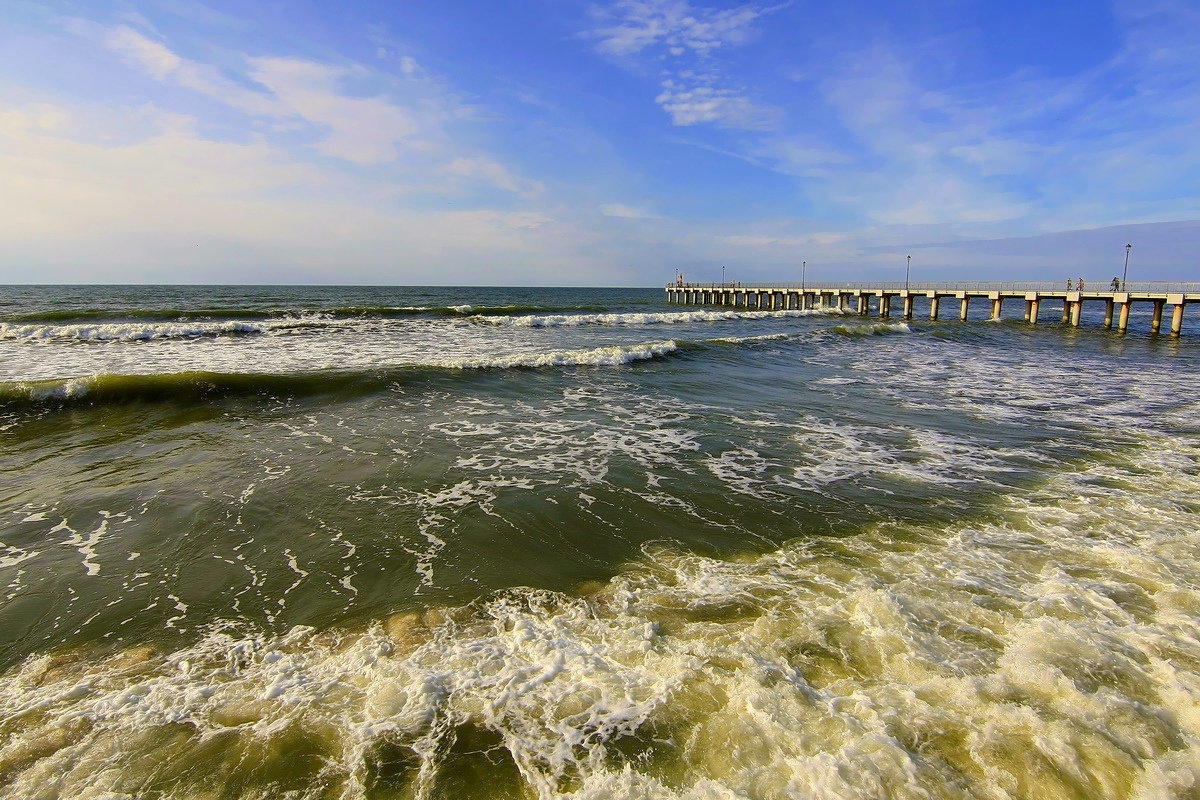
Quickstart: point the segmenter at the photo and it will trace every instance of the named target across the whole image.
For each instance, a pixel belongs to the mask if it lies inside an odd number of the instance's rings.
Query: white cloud
[[[405,77],[412,79],[418,78],[423,75],[423,71],[415,59],[409,56],[403,56],[400,60],[401,70]]]
[[[595,29],[589,35],[599,39],[597,50],[614,55],[633,56],[649,50],[679,60],[689,56],[702,61],[706,66],[702,75],[684,66],[671,66],[655,101],[667,111],[675,125],[684,126],[709,123],[722,127],[754,130],[773,128],[779,117],[779,110],[758,105],[740,91],[723,85],[724,79],[711,62],[717,50],[746,43],[754,35],[753,23],[774,9],[749,4],[725,10],[695,7],[685,0],[620,0],[609,9],[596,14],[608,18],[617,17],[617,24]]]
[[[418,134],[419,127],[410,111],[395,105],[380,97],[366,98],[347,97],[337,91],[337,83],[349,74],[349,70],[297,59],[275,58],[250,59],[253,80],[271,90],[280,103],[293,114],[330,131],[317,147],[324,154],[366,165],[388,162],[397,158],[397,144]]]
[[[482,180],[497,188],[527,197],[534,197],[541,193],[545,187],[539,182],[526,180],[513,175],[509,170],[502,165],[485,157],[476,156],[455,158],[439,170],[441,174],[464,179]]]
[[[671,115],[674,125],[688,126],[700,123],[712,123],[722,127],[752,130],[764,130],[774,127],[779,116],[777,110],[758,107],[746,98],[728,89],[719,89],[704,85],[686,87],[673,80],[663,82],[663,91],[654,99]]]
[[[608,217],[632,219],[650,219],[656,216],[644,209],[622,204],[606,204],[599,207],[601,214]]]
[[[841,233],[814,233],[802,236],[782,237],[778,236],[730,235],[722,237],[722,241],[737,247],[760,248],[796,248],[800,247],[821,248],[827,248],[847,242],[850,237]]]
[[[480,264],[489,264],[488,279],[504,282],[580,283],[574,266],[604,275],[579,243],[588,238],[539,210],[422,210],[402,208],[389,195],[395,188],[380,176],[347,174],[332,167],[301,163],[261,139],[246,144],[207,141],[196,133],[194,122],[178,115],[160,115],[158,133],[114,148],[71,138],[57,129],[87,127],[67,109],[45,105],[0,108],[0,197],[6,198],[6,213],[0,216],[0,239],[4,244],[0,275],[10,281],[29,281],[31,265],[42,264],[37,277],[44,280],[157,280],[176,281],[243,280],[480,282]]]
[[[142,70],[152,78],[196,91],[249,114],[279,117],[287,116],[289,112],[270,97],[237,84],[225,78],[214,68],[183,59],[163,45],[126,26],[105,28],[75,19],[70,26],[75,31],[98,38],[106,46],[132,65]]]
[[[104,45],[153,78],[204,94],[245,113],[281,120],[303,120],[321,131],[316,148],[322,154],[364,165],[383,163],[397,159],[401,146],[424,148],[428,144],[416,134],[423,132],[417,113],[381,97],[351,97],[340,91],[339,84],[355,70],[298,59],[280,58],[248,58],[249,78],[270,92],[257,91],[225,78],[213,67],[184,59],[163,45],[128,27],[103,28],[78,20],[71,25],[76,31],[99,38]],[[418,67],[412,59],[402,60],[402,69],[414,76]]]
[[[122,54],[132,63],[140,67],[157,80],[165,80],[178,70],[184,61],[162,45],[151,40],[130,28],[121,26],[109,31],[105,43],[112,49]]]
[[[596,29],[590,34],[600,40],[598,47],[601,51],[621,55],[633,54],[662,43],[675,56],[690,51],[704,56],[721,47],[745,42],[752,35],[752,24],[768,10],[751,4],[729,9],[709,9],[695,7],[685,0],[620,0],[604,15],[620,17],[616,24]]]

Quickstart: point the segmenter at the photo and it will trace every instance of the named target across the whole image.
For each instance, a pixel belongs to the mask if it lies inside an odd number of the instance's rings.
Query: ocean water
[[[1128,335],[1049,322],[880,320],[850,314],[668,306],[662,290],[245,287],[8,287],[0,291],[0,796],[15,798],[293,798],[1200,798],[1200,338],[1154,336],[1136,312]]]

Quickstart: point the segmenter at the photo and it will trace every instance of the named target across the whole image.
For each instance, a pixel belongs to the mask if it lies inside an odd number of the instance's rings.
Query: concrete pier
[[[665,286],[668,301],[673,304],[731,306],[760,310],[833,310],[867,316],[873,305],[880,319],[891,319],[894,299],[900,299],[903,319],[913,319],[916,298],[929,301],[929,320],[938,321],[941,298],[960,300],[959,319],[966,322],[972,298],[990,300],[991,319],[1002,319],[1004,300],[1024,300],[1024,320],[1032,325],[1038,324],[1041,305],[1044,301],[1062,301],[1062,325],[1081,325],[1084,303],[1105,303],[1104,327],[1111,329],[1115,318],[1117,331],[1123,333],[1128,330],[1130,311],[1135,303],[1152,305],[1150,329],[1153,334],[1161,332],[1165,307],[1171,307],[1170,335],[1176,337],[1182,334],[1185,305],[1200,302],[1200,283],[1176,283],[1158,282],[1129,284],[1117,290],[1087,291],[1058,284],[1030,282],[876,283],[848,283],[844,284],[792,283],[749,284],[736,282],[727,284],[681,283]]]

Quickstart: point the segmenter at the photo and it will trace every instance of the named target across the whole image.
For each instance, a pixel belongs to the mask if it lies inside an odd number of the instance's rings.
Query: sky
[[[1130,252],[1129,280],[1200,280],[1200,4],[1193,0],[988,0],[691,2],[680,0],[0,0],[0,283],[255,283],[431,285],[656,286],[675,279],[702,280],[903,280],[911,256],[911,280],[1111,279]]]

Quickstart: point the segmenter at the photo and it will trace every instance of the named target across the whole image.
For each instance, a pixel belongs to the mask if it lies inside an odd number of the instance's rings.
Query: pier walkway
[[[869,315],[873,307],[880,319],[890,319],[894,300],[901,304],[900,312],[906,320],[913,317],[915,299],[929,299],[929,320],[938,320],[943,301],[959,301],[959,320],[966,321],[970,304],[973,300],[990,302],[991,319],[1001,319],[1004,301],[1024,301],[1024,320],[1036,325],[1046,302],[1061,304],[1062,323],[1079,326],[1084,302],[1105,303],[1104,327],[1112,329],[1115,315],[1117,331],[1127,331],[1131,306],[1135,303],[1152,303],[1151,332],[1160,333],[1165,308],[1171,307],[1170,335],[1177,336],[1181,334],[1185,305],[1200,302],[1200,283],[1171,283],[1165,282],[1131,283],[1115,291],[1109,286],[1093,289],[1089,286],[1069,288],[1065,283],[1028,282],[856,283],[679,283],[665,285],[668,302],[678,304],[735,306],[760,310],[825,309]]]

